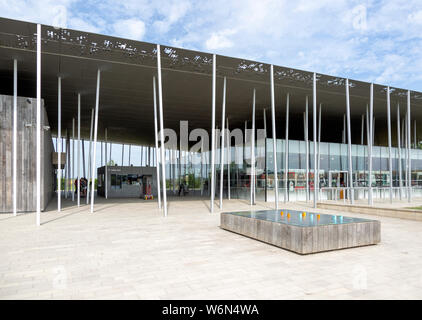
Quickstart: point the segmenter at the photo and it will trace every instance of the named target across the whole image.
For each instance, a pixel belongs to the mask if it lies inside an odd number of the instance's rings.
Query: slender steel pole
[[[129,143],[129,149],[128,162],[128,166],[132,165],[130,164],[131,154],[131,146]]]
[[[61,77],[58,77],[58,137],[57,135],[58,141],[57,152],[58,156],[58,160],[57,179],[57,211],[60,212],[61,210],[61,182],[62,178],[61,161],[62,142],[61,135]]]
[[[397,138],[398,158],[399,184],[399,196],[401,201],[402,199],[402,165],[401,146],[401,138],[400,133],[401,135],[400,122],[400,107],[398,102],[397,105]]]
[[[112,142],[110,142],[110,161],[112,161]]]
[[[371,83],[370,86],[370,96],[369,117],[369,126],[370,138],[368,142],[368,162],[369,170],[368,185],[369,183],[368,189],[369,193],[368,194],[368,204],[371,205],[373,204],[372,193],[372,154],[373,132],[373,83]]]
[[[314,73],[313,76],[313,127],[314,149],[314,208],[318,207],[317,206],[318,192],[319,179],[316,178],[315,170],[317,162],[317,133],[316,129],[317,125],[317,100],[316,93],[317,95],[316,84],[316,73]]]
[[[36,97],[37,101],[36,120],[36,191],[37,189],[36,198],[36,225],[40,226],[41,199],[41,25],[37,23],[37,51],[36,55],[37,61],[37,80]]]
[[[389,174],[390,184],[389,188],[390,198],[390,203],[394,202],[393,201],[393,185],[392,164],[392,157],[391,126],[391,116],[390,95],[390,88],[388,85],[387,90],[387,119],[388,137],[388,141],[389,161]]]
[[[64,195],[66,200],[68,197],[68,182],[69,174],[68,176],[69,166],[69,153],[68,132],[66,127],[65,131],[66,143],[65,142],[66,147],[65,156],[66,154],[65,169],[64,171],[65,175],[65,191]]]
[[[71,184],[72,197],[72,201],[74,201],[74,195],[75,191],[74,184],[75,173],[74,166],[74,160],[75,156],[74,152],[75,148],[75,118],[72,118],[72,158],[71,175],[72,179]]]
[[[343,114],[343,134],[342,136],[343,142],[341,143],[345,144],[346,142],[346,114]]]
[[[17,61],[18,60],[14,59],[13,86],[13,93],[14,91],[13,100],[13,215],[17,217],[17,111]]]
[[[361,145],[363,145],[364,141],[364,126],[365,116],[366,115],[362,114],[361,119]]]
[[[264,158],[266,162],[266,153],[267,147],[266,149],[267,143],[267,132],[266,113],[266,108],[264,108],[263,111],[263,121],[265,137],[265,146],[264,148],[265,156]],[[268,171],[268,167],[266,163],[265,164],[265,189],[264,187],[265,195],[265,202],[267,202],[267,187]]]
[[[219,203],[219,207],[221,211],[223,207],[223,199],[224,167],[224,157],[225,135],[225,118],[226,96],[226,77],[224,77],[223,88],[223,92],[222,113],[222,127],[221,131],[220,162],[220,182]]]
[[[204,159],[203,155],[204,155],[203,145],[203,141],[201,138],[201,151],[200,158],[201,156],[200,173],[201,171],[200,178],[200,195],[203,196],[203,165]],[[174,181],[173,184],[173,193],[175,192],[174,187]]]
[[[411,202],[412,194],[411,196],[412,191],[411,174],[411,149],[410,151],[411,145],[411,117],[410,96],[410,90],[408,90],[407,93],[407,148],[408,160],[407,158],[408,164],[408,171],[407,169],[408,178],[407,176],[408,182],[408,202]]]
[[[83,173],[83,177],[85,178],[87,177],[85,167],[85,142],[83,138],[82,141],[82,157]]]
[[[284,200],[285,204],[288,200],[288,196],[289,192],[288,187],[288,170],[289,166],[288,162],[289,148],[289,101],[290,95],[291,94],[287,93],[286,110],[286,114],[285,143],[285,160],[284,181],[284,187],[285,191]]]
[[[417,149],[417,144],[418,146],[417,139],[417,131],[416,122],[416,118],[414,121],[414,143],[413,147],[414,145],[414,149]]]
[[[374,142],[375,140],[375,127],[376,121],[375,123],[376,118],[374,115],[373,119],[372,132],[372,146],[376,145],[375,144]]]
[[[405,189],[407,197],[408,197],[409,184],[408,175],[408,141],[407,137],[408,133],[407,128],[408,125],[407,120],[407,110],[403,119],[404,138],[404,145],[403,145],[405,149],[404,155],[405,175]]]
[[[95,185],[96,153],[96,147],[97,139],[98,125],[99,103],[100,82],[100,78],[101,72],[98,68],[97,72],[97,76],[96,97],[95,114],[94,135],[93,152],[92,165],[91,163],[92,172],[91,177],[92,177],[91,198],[91,213],[95,212],[94,211],[94,197]]]
[[[122,157],[121,166],[124,166],[124,146],[126,145],[122,144]]]
[[[349,82],[349,79],[346,79],[346,111],[347,125],[348,147],[348,165],[349,177],[348,181],[350,193],[350,203],[354,205],[354,188],[353,177],[352,156],[352,148],[351,143],[352,145],[351,130],[351,125],[350,104]]]
[[[165,161],[166,163],[165,154],[164,138],[163,107],[162,90],[161,67],[161,56],[160,45],[157,45],[157,62],[158,84],[159,105],[160,121],[160,128],[161,148],[160,146],[161,154],[162,173],[163,187],[163,196],[164,216],[167,217],[167,208],[166,185],[166,174]]]
[[[156,83],[155,76],[153,76],[153,95],[154,119],[155,144],[157,156],[157,160],[158,158],[158,154],[159,150],[158,145],[158,131],[157,116],[157,112],[156,91]],[[160,176],[160,171],[158,163],[157,164],[156,168],[157,182],[158,202],[158,206],[160,210],[161,208],[161,197]]]
[[[231,170],[231,142],[230,138],[229,121],[228,116],[226,120],[227,124],[227,161],[228,165],[227,170],[228,170],[227,175],[227,180],[228,196],[228,200],[232,199],[231,198],[231,181],[230,183],[231,176],[230,178]]]
[[[212,214],[214,210],[215,184],[215,174],[214,170],[215,162],[215,114],[216,92],[216,56],[214,53],[213,58],[213,66],[212,89],[212,113],[211,136],[211,169],[210,167],[211,173],[211,191],[210,210]]]
[[[369,118],[369,107],[367,103],[366,108],[366,126],[367,140],[367,144],[369,147],[370,135]]]
[[[101,149],[100,156],[100,166],[102,167],[104,165],[103,162],[103,143],[101,140],[100,145],[100,151]]]
[[[92,142],[93,126],[94,114],[94,110],[92,107],[91,112],[91,117],[90,136],[89,144],[88,157],[88,178],[87,189],[86,202],[87,206],[89,203],[90,187],[90,183],[89,183],[91,179],[94,179],[94,177],[95,176],[91,175],[91,160]]]
[[[256,90],[254,87],[253,94],[253,99],[252,120],[252,124],[251,145],[251,181],[250,185],[251,195],[251,205],[255,205],[255,110],[256,94]]]
[[[320,155],[321,137],[321,119],[322,107],[322,103],[320,103],[319,106],[319,111],[318,128],[318,155],[317,172],[317,176],[318,182],[320,179]]]
[[[305,145],[306,153],[305,155],[306,159],[305,158],[306,165],[306,175],[305,179],[306,183],[306,190],[305,188],[306,196],[306,202],[310,201],[309,200],[309,149],[308,130],[308,96],[306,96],[306,104],[304,116],[304,130],[305,130],[304,134],[304,138],[306,146]],[[315,171],[314,169],[314,173],[315,175]]]
[[[107,153],[108,135],[107,128],[105,128],[105,150],[104,148],[105,164],[105,198],[108,199],[108,164]]]
[[[278,192],[277,159],[276,138],[276,131],[275,110],[275,104],[274,83],[274,67],[275,66],[271,65],[270,73],[271,89],[271,99],[272,121],[272,126],[273,146],[273,150],[274,172],[274,177],[275,199],[275,209],[278,210]]]
[[[404,148],[405,145],[405,121],[404,123],[405,118],[402,118],[401,121],[401,143]]]

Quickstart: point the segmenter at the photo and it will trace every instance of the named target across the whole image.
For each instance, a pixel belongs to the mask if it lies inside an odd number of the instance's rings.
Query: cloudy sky
[[[95,1],[63,0],[0,0],[0,16],[99,33],[221,54],[355,79],[422,91],[422,0],[300,0],[296,1],[278,0],[235,1],[225,0],[202,1],[198,0],[126,0],[121,2],[109,0]]]
[[[109,0],[96,1],[64,0],[0,0],[0,16],[63,27],[105,34],[243,58],[269,63],[409,89],[422,91],[422,0],[300,0],[296,1],[278,0],[241,1],[219,0],[206,1],[194,0],[126,0],[121,2]],[[121,164],[122,146],[114,143],[112,159]],[[140,147],[132,147],[131,164],[140,165]],[[128,162],[128,147],[126,146],[124,163]],[[100,160],[97,156],[97,167]]]

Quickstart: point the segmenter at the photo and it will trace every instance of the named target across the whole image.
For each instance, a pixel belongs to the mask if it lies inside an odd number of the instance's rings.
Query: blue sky
[[[1,16],[111,35],[221,54],[334,75],[410,89],[422,92],[422,1],[418,0],[347,0],[308,0],[290,1],[280,0],[240,1],[218,0],[209,1],[177,0],[165,1],[161,0],[91,1],[67,0],[0,0]]]
[[[296,1],[280,0],[240,1],[218,0],[209,1],[179,0],[164,1],[128,0],[121,2],[109,0],[97,1],[62,0],[0,0],[0,16],[16,19],[105,34],[220,54],[349,78],[413,90],[422,91],[422,0],[300,0]],[[121,163],[121,145],[113,147],[113,159]]]

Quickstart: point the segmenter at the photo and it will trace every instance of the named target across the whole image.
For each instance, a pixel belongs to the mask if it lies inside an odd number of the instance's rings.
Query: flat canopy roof
[[[156,44],[136,41],[74,30],[42,25],[42,94],[53,134],[57,132],[57,100],[58,92],[57,77],[62,76],[62,128],[72,130],[72,119],[77,117],[77,93],[81,93],[81,133],[84,138],[89,137],[91,109],[95,106],[95,94],[97,69],[103,70],[101,74],[98,140],[104,140],[104,129],[108,128],[109,141],[139,144],[153,144],[154,136],[152,79],[156,72],[157,59]],[[190,128],[202,128],[209,130],[211,126],[212,82],[213,54],[161,45],[164,122],[164,127],[179,131],[179,120],[188,120]],[[223,83],[223,77],[227,77],[227,91],[226,114],[232,127],[244,128],[244,120],[251,120],[253,88],[256,88],[257,126],[263,121],[262,109],[267,108],[267,123],[270,124],[270,64],[217,55],[216,125],[220,126]],[[18,95],[34,97],[36,92],[36,24],[32,23],[0,18],[0,94],[13,94],[13,59],[18,59]],[[305,96],[309,95],[309,110],[312,115],[312,72],[278,66],[274,66],[276,113],[278,121],[284,117],[286,105],[286,93],[290,93],[290,113],[300,115],[305,109]],[[331,117],[340,120],[346,109],[345,79],[317,73],[317,103],[323,103],[323,117]],[[357,121],[365,111],[369,101],[370,83],[350,79],[350,99],[352,120]],[[386,85],[374,84],[374,116],[378,119],[386,119]],[[391,87],[391,104],[393,120],[397,103],[400,103],[401,114],[406,113],[407,90]],[[411,119],[418,119],[418,127],[422,127],[422,92],[411,91]],[[284,122],[278,125],[278,132],[284,130]]]

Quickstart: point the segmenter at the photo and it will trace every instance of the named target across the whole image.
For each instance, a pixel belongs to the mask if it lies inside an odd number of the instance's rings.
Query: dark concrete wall
[[[17,208],[18,212],[36,211],[36,99],[32,98],[18,97],[17,104],[18,111],[17,150]],[[0,212],[12,212],[13,208],[12,187],[12,180],[13,130],[13,96],[0,95]],[[43,129],[41,135],[41,206],[43,210],[47,205],[53,194],[54,178],[54,172],[51,161],[51,154],[53,151],[53,145],[50,131]],[[43,106],[41,115],[43,127],[49,125],[48,118],[42,101]]]

